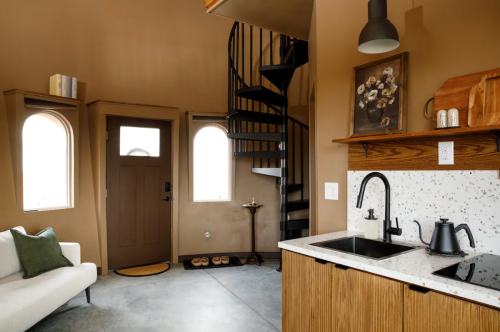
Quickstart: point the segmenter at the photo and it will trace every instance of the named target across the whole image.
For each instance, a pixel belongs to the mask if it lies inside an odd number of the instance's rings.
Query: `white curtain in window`
[[[226,132],[220,128],[215,126],[208,126],[199,130],[194,139],[193,178],[194,187],[193,196],[194,201],[225,201],[230,200],[230,188],[229,190],[230,169],[229,142]]]

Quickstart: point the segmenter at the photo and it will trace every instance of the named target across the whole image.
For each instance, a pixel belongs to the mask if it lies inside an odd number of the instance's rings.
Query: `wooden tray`
[[[471,88],[481,82],[482,78],[486,75],[490,75],[491,77],[500,75],[500,68],[490,70],[471,74],[448,79],[435,94],[434,107],[435,119],[437,119],[437,112],[442,109],[447,110],[454,108],[458,109],[460,125],[462,128],[469,127],[468,122],[469,97]]]
[[[492,75],[484,75],[479,83],[471,88],[469,100],[468,123],[470,127],[495,125],[500,123],[500,76]]]

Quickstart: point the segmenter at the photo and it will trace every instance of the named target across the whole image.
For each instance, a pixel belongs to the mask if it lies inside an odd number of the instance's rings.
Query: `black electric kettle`
[[[422,237],[422,233],[421,226],[418,221],[414,220],[417,224],[419,228],[419,234],[421,242],[429,246],[430,251],[437,253],[444,254],[456,254],[461,252],[461,250],[458,239],[456,233],[461,230],[465,230],[469,238],[471,248],[475,248],[474,238],[467,224],[461,224],[455,228],[453,223],[449,223],[447,219],[441,218],[439,222],[435,222],[435,227],[430,244],[425,242]]]

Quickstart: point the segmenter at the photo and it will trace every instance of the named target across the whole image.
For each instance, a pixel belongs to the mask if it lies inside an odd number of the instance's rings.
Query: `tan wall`
[[[201,1],[150,0],[70,1],[54,0],[49,3],[37,1],[5,1],[0,12],[0,91],[17,88],[47,93],[49,77],[56,73],[74,76],[86,84],[85,102],[101,99],[180,107],[182,114],[187,110],[199,112],[225,112],[227,108],[227,43],[232,21],[206,14]],[[251,174],[250,160],[237,161],[237,201],[223,205],[216,203],[198,205],[187,203],[187,182],[185,126],[181,123],[180,204],[180,255],[197,253],[243,251],[250,251],[249,232],[249,214],[239,206],[253,197],[266,204],[257,217],[259,228],[257,249],[261,251],[276,251],[279,236],[278,191],[274,179]],[[23,223],[31,234],[48,226],[54,226],[61,241],[75,241],[81,243],[83,260],[100,264],[98,242],[96,231],[96,217],[91,164],[87,111],[84,106],[81,113],[80,198],[83,212],[78,215],[70,211],[55,219],[46,219],[42,213],[28,219],[16,214],[14,184],[4,102],[0,103],[0,201],[0,231]],[[205,241],[203,235],[205,230],[212,231],[212,240]]]
[[[367,22],[367,0],[342,1],[338,0],[316,0],[315,12],[316,16],[317,45],[316,54],[317,92],[318,186],[318,204],[319,232],[323,233],[346,228],[347,195],[346,190],[347,166],[347,147],[333,144],[331,139],[348,137],[349,129],[351,85],[352,67],[405,51],[409,51],[408,131],[413,132],[432,129],[432,125],[423,115],[422,109],[425,103],[448,78],[489,69],[500,67],[500,39],[498,33],[500,29],[500,2],[496,0],[479,0],[475,1],[455,0],[388,1],[389,18],[395,25],[399,32],[401,45],[395,52],[379,55],[368,55],[357,52],[357,43],[360,31]],[[324,182],[340,182],[340,201],[328,201],[324,199]]]

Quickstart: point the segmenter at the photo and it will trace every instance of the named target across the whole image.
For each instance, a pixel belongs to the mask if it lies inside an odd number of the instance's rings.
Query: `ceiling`
[[[304,40],[308,40],[314,0],[252,0],[248,1],[240,0],[219,0],[208,9],[208,13],[225,17],[238,21],[251,24],[255,26],[260,27]]]

